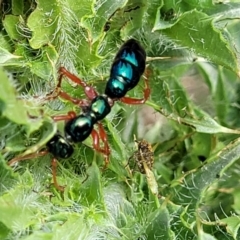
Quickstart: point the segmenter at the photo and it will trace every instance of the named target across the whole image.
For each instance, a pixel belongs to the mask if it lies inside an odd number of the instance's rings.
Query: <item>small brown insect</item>
[[[139,170],[142,174],[146,174],[146,177],[148,185],[149,188],[154,195],[158,195],[158,186],[153,172],[151,171],[153,166],[154,160],[154,153],[152,147],[147,141],[143,140],[139,141],[135,140],[135,141],[137,144],[138,150],[134,153],[133,157],[134,157],[139,169]]]
[[[146,165],[151,171],[154,161],[154,155],[152,147],[147,141],[143,140],[139,141],[135,140],[135,141],[137,144],[138,150],[134,153],[133,157],[134,157],[136,161],[140,172],[144,174],[146,173],[146,171],[144,165]]]

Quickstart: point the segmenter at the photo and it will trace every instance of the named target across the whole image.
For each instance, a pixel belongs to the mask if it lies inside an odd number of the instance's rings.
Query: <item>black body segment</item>
[[[68,141],[76,143],[84,141],[91,133],[93,129],[94,122],[92,117],[88,114],[86,115],[82,114],[78,116],[77,117],[70,120],[65,124],[65,128],[64,129],[66,137],[68,140]]]
[[[53,136],[53,138],[46,144],[46,148],[47,146],[49,152],[55,157],[57,158],[61,158],[65,159],[70,157],[73,153],[74,150],[72,145],[63,137],[59,134],[58,133]]]

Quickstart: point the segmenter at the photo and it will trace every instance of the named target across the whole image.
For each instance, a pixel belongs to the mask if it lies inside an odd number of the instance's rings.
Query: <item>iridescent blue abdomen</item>
[[[126,94],[128,90],[127,82],[120,76],[115,76],[117,77],[111,77],[108,81],[106,85],[105,92],[106,95],[113,99],[116,98],[120,98],[126,95]]]
[[[128,91],[135,87],[138,83],[145,69],[146,59],[146,55],[145,51],[136,40],[130,39],[123,45],[117,54],[112,65],[110,74],[110,78],[107,83],[105,91],[105,94],[111,98],[119,98],[123,97],[126,93]]]

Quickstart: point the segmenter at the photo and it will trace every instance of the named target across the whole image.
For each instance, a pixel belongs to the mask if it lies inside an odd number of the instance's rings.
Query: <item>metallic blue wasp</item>
[[[109,160],[110,150],[107,139],[107,135],[100,121],[106,117],[110,113],[111,109],[115,102],[119,100],[128,104],[142,104],[147,100],[150,94],[150,90],[147,78],[145,81],[144,95],[142,99],[140,99],[125,97],[126,93],[136,86],[145,70],[146,60],[146,52],[136,40],[130,39],[124,43],[115,57],[110,72],[110,77],[106,84],[105,93],[100,95],[96,92],[94,88],[88,85],[82,80],[68,71],[63,66],[59,70],[59,81],[54,93],[54,97],[60,97],[73,103],[81,107],[82,113],[78,116],[74,111],[64,115],[53,116],[54,121],[58,121],[65,120],[66,122],[64,129],[65,137],[58,133],[57,132],[54,136],[46,145],[47,150],[37,153],[15,158],[10,161],[8,165],[11,165],[18,161],[49,153],[53,154],[52,164],[54,185],[55,185],[57,189],[62,190],[62,187],[57,184],[56,177],[57,158],[68,158],[73,154],[74,150],[73,144],[84,141],[90,134],[93,139],[93,148],[105,155],[105,166],[108,166]],[[69,79],[83,88],[88,100],[84,100],[73,98],[61,89],[61,84],[63,76],[69,77]],[[98,132],[93,128],[96,123],[98,126]],[[100,146],[100,139],[103,143],[103,147]]]

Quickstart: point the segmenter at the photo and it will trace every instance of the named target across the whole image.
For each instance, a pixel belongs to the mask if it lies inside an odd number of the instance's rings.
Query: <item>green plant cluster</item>
[[[211,240],[240,239],[240,180],[240,95],[239,63],[240,43],[239,33],[240,25],[240,1],[194,0],[104,0],[1,0],[0,5],[1,25],[0,39],[0,239],[82,239],[112,239],[141,240],[165,239],[184,240],[188,239]],[[13,157],[36,153],[41,150],[57,131],[63,132],[64,122],[55,123],[51,117],[73,111],[80,112],[79,107],[60,98],[52,99],[47,98],[58,82],[58,70],[61,65],[93,86],[101,93],[104,89],[113,59],[122,43],[129,38],[136,38],[147,51],[148,78],[152,94],[144,106],[128,106],[122,103],[116,103],[103,123],[106,130],[111,151],[110,163],[107,169],[103,170],[103,156],[93,151],[91,138],[76,146],[74,156],[64,161],[59,159],[57,171],[57,182],[65,187],[64,192],[57,191],[52,184],[51,155],[20,161],[12,168],[6,164]],[[154,165],[146,174],[139,171],[135,162],[136,150],[135,139],[144,139],[151,144],[154,151]],[[82,88],[64,80],[61,89],[73,97],[86,99]],[[129,96],[141,98],[144,86],[141,82],[135,89],[129,92]]]

